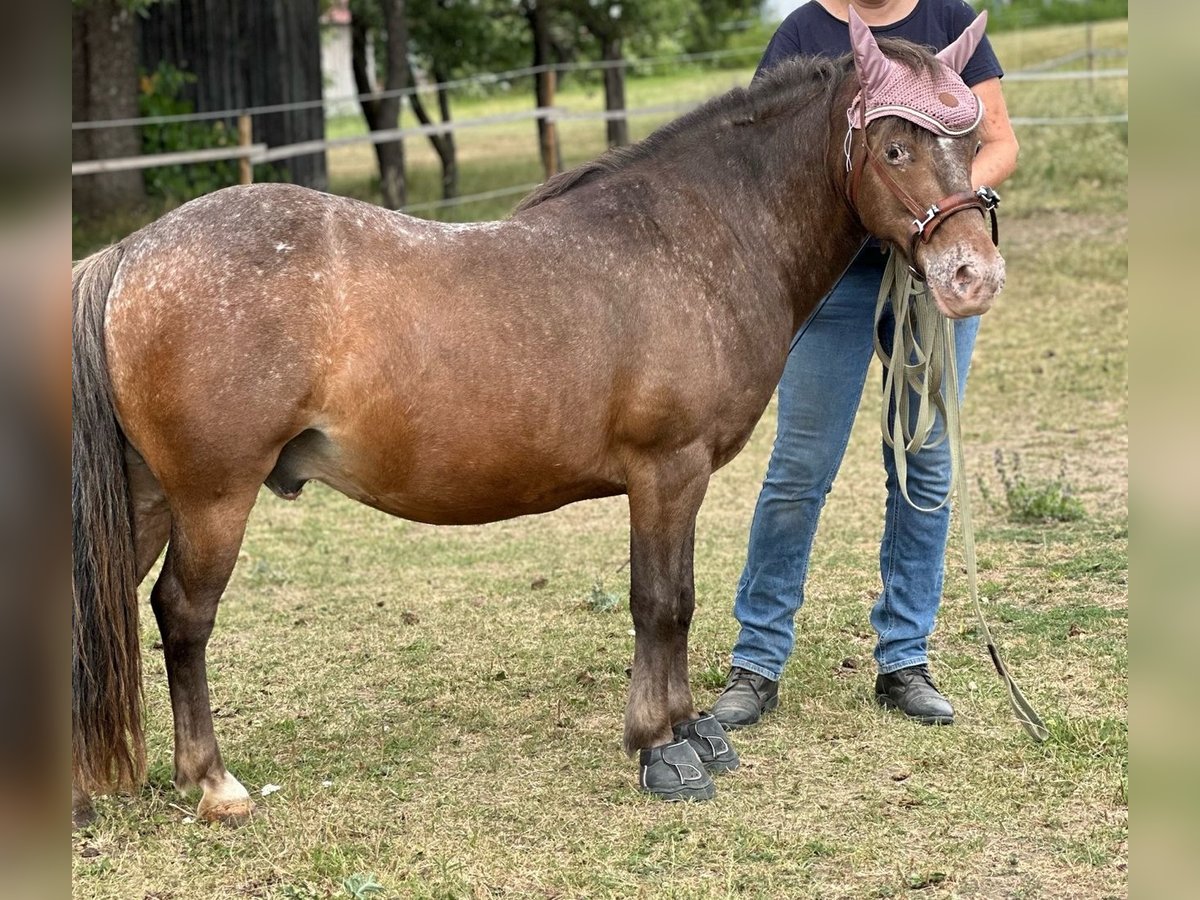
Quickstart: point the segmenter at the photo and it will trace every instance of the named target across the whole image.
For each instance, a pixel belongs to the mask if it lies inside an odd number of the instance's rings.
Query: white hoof
[[[204,779],[201,783],[203,794],[198,807],[197,816],[204,821],[235,825],[243,824],[251,818],[254,810],[254,804],[246,788],[227,771],[220,779]]]

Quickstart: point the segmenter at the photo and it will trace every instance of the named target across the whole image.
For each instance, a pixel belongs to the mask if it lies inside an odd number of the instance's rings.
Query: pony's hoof
[[[715,785],[690,742],[685,739],[640,751],[640,768],[639,785],[642,791],[668,801],[709,800],[715,796]]]
[[[203,794],[198,807],[197,816],[203,821],[220,823],[232,826],[244,824],[252,817],[255,807],[246,788],[229,773],[224,771],[220,776],[202,782]]]
[[[72,826],[73,830],[79,830],[84,828],[93,823],[96,818],[95,808],[88,801],[86,804],[73,806],[72,813]]]
[[[203,799],[200,803],[197,814],[199,819],[212,823],[218,823],[228,826],[235,827],[248,823],[253,816],[255,805],[251,799],[236,800],[207,803]]]
[[[91,824],[96,817],[90,794],[76,784],[72,784],[72,830],[79,830]]]

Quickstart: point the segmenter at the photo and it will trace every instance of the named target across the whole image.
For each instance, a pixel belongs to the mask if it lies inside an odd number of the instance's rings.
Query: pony
[[[206,645],[261,485],[290,500],[312,479],[390,515],[441,525],[493,522],[609,495],[628,495],[634,656],[624,728],[624,749],[640,755],[640,787],[668,799],[712,797],[713,784],[691,740],[679,737],[699,716],[688,681],[688,633],[695,602],[692,571],[695,522],[711,474],[741,450],[770,400],[794,336],[870,234],[898,247],[923,274],[942,312],[955,317],[983,313],[1003,285],[1004,266],[986,226],[987,200],[970,189],[975,130],[949,138],[867,102],[896,71],[929,88],[961,70],[983,31],[974,28],[936,57],[910,43],[877,41],[855,16],[853,54],[841,60],[798,59],[701,107],[629,146],[546,181],[505,221],[466,225],[439,224],[294,186],[269,184],[223,189],[186,204],[73,267],[73,814],[87,818],[91,793],[136,785],[145,773],[137,589],[165,547],[166,556],[149,600],[161,635],[174,722],[174,781],[179,790],[200,787],[199,817],[237,823],[252,814],[252,798],[223,762],[214,731],[206,673]]]

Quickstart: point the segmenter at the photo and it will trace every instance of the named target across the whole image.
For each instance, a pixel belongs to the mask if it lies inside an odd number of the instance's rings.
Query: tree
[[[558,11],[561,0],[520,0],[518,10],[528,24],[532,50],[532,65],[538,69],[550,65],[554,47],[552,32],[554,16]],[[562,170],[561,147],[556,134],[547,119],[539,118],[537,122],[538,128],[538,144],[544,169],[549,175]],[[550,107],[553,102],[554,75],[548,71],[539,71],[534,77],[535,104],[537,108]]]
[[[475,72],[509,68],[513,63],[511,35],[497,25],[497,14],[511,10],[511,3],[503,4],[493,0],[408,0],[410,60],[416,60],[436,85],[436,100],[441,123],[451,122],[449,89],[443,86],[448,80]],[[443,197],[449,199],[457,195],[458,172],[454,134],[448,131],[442,134],[430,134],[429,139],[441,162]],[[415,91],[409,97],[414,114],[423,125],[431,125],[432,119],[419,92]],[[417,82],[410,69],[409,82],[415,86]]]
[[[687,52],[701,52],[719,49],[727,44],[734,31],[730,26],[740,24],[751,26],[747,30],[754,32],[754,26],[761,27],[765,0],[692,0],[693,10],[688,13],[686,29],[685,46]]]
[[[567,10],[595,40],[601,60],[607,64],[603,71],[606,111],[612,113],[624,111],[626,107],[625,94],[626,67],[624,63],[625,46],[628,41],[635,40],[652,51],[663,35],[681,32],[698,0],[659,0],[655,3],[623,2],[619,0],[561,0]],[[607,121],[607,139],[609,147],[622,146],[629,143],[628,121],[623,117],[613,117]]]
[[[72,0],[72,121],[91,121],[138,117],[138,14],[154,0]],[[145,197],[141,171],[130,171],[79,176],[73,183],[74,207],[80,215],[88,218],[141,203]],[[72,159],[100,159],[140,155],[141,139],[138,128],[132,126],[72,131]]]
[[[363,97],[360,102],[368,127],[372,132],[398,129],[403,90],[409,86],[408,36],[405,0],[351,0],[352,63],[357,92],[368,94],[376,91],[374,73],[369,71],[367,47],[374,31],[382,34],[384,80],[382,90],[387,96],[375,98]],[[400,209],[406,203],[406,188],[403,141],[398,139],[376,143],[375,149],[380,171],[380,186],[384,205],[391,209]]]

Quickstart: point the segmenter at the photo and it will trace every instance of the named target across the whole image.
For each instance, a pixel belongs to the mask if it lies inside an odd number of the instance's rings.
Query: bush
[[[165,166],[144,170],[145,186],[148,194],[176,204],[238,182],[237,163],[231,159],[209,163]],[[142,126],[142,153],[149,154],[184,151],[236,145],[238,139],[225,122],[175,122]],[[195,81],[196,76],[164,62],[153,73],[141,75],[139,109],[142,117],[180,115],[195,112],[194,104],[182,96],[186,86]]]

